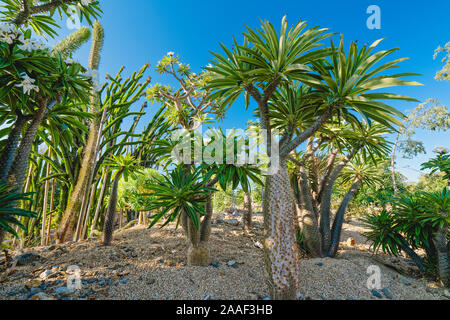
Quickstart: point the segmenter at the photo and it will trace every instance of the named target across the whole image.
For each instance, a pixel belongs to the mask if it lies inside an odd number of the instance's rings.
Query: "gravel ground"
[[[267,296],[267,288],[264,281],[262,251],[259,247],[262,242],[262,214],[256,214],[253,234],[244,236],[241,227],[228,224],[220,220],[230,221],[230,216],[218,215],[213,226],[211,241],[211,265],[207,267],[186,267],[185,262],[185,242],[181,228],[177,230],[170,226],[164,229],[147,229],[142,225],[117,233],[112,247],[101,247],[97,239],[93,239],[75,244],[28,249],[13,255],[30,252],[38,253],[42,259],[29,265],[14,267],[0,273],[0,300],[17,299],[43,300],[47,299],[138,300],[188,300],[221,299],[225,300],[262,299]],[[356,221],[345,225],[338,259],[305,259],[300,262],[302,271],[301,288],[304,300],[352,300],[387,299],[388,294],[394,299],[446,299],[444,292],[436,283],[425,280],[401,275],[396,271],[374,261],[364,238],[360,233],[363,229]],[[387,291],[378,299],[367,287],[367,268],[372,265],[380,265],[382,286]],[[68,275],[65,271],[70,265],[78,265],[81,271],[82,289],[74,293],[64,291]],[[49,277],[43,280],[39,278],[46,269]],[[347,241],[351,236],[356,242]],[[241,217],[235,217],[239,222]]]

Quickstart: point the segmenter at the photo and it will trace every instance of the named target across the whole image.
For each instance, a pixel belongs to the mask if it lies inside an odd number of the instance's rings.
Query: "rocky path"
[[[95,300],[116,299],[141,300],[166,299],[189,300],[218,299],[230,300],[241,299],[267,299],[267,289],[264,280],[262,254],[262,216],[257,214],[253,236],[244,236],[239,225],[240,217],[218,215],[213,225],[211,244],[211,264],[207,267],[186,267],[185,262],[185,244],[182,231],[171,228],[149,230],[142,226],[137,226],[116,234],[112,247],[102,247],[96,239],[73,244],[34,248],[14,253],[16,265],[0,272],[0,300],[48,300],[90,299]],[[374,259],[360,233],[364,229],[356,223],[346,223],[338,259],[306,259],[301,261],[302,276],[301,283],[303,298],[308,300],[327,299],[447,299],[444,292],[436,283],[402,275]],[[367,268],[372,265],[380,266],[382,287],[375,292],[367,289]],[[68,279],[76,277],[78,271],[82,289],[74,291],[67,288]],[[392,264],[408,263],[399,259]]]

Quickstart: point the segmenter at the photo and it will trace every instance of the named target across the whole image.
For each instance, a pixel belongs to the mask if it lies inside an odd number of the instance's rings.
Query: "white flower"
[[[37,92],[39,92],[39,87],[33,84],[35,81],[36,80],[31,78],[25,73],[21,75],[22,80],[23,80],[20,84],[16,84],[16,87],[22,87],[23,89],[24,94],[25,94],[29,95],[31,92],[33,90]]]
[[[91,2],[92,3],[93,0],[81,0],[81,4],[84,6],[88,6]]]
[[[0,32],[3,33],[15,33],[17,32],[17,28],[16,25],[10,23],[0,22]]]
[[[4,33],[0,39],[0,41],[4,42],[8,44],[12,44],[14,42],[15,36],[14,34],[5,33],[5,35]]]
[[[20,39],[20,40],[22,43],[22,45],[18,45],[18,47],[22,50],[26,51],[30,51],[34,50],[34,43],[29,39]]]
[[[33,40],[34,49],[37,50],[47,50],[48,48],[43,41],[39,40],[35,40],[34,42]]]
[[[171,51],[167,53],[168,56],[172,57],[175,53]]]

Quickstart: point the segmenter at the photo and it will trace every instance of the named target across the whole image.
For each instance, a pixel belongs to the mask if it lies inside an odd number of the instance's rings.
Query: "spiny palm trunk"
[[[299,207],[300,215],[300,219],[301,229],[304,236],[304,240],[307,247],[311,256],[316,257],[322,257],[322,238],[319,225],[318,218],[317,214],[313,207],[312,198],[309,186],[308,178],[304,167],[301,167],[300,170],[299,193],[300,203]]]
[[[439,227],[434,237],[434,243],[437,250],[437,255],[439,274],[440,279],[443,285],[447,288],[450,286],[450,272],[447,241],[447,236],[448,224],[444,224],[444,226],[439,226]]]
[[[33,118],[33,119],[22,139],[13,163],[11,166],[10,171],[8,176],[8,180],[14,184],[12,185],[20,191],[22,191],[24,183],[26,176],[29,159],[32,148],[35,138],[37,132],[42,122],[45,118],[48,112],[57,102],[56,99],[48,102],[47,98],[40,101],[40,107],[38,111]]]
[[[243,221],[243,225],[244,231],[247,231],[251,229],[252,225],[252,218],[253,212],[252,205],[252,201],[250,192],[246,192],[244,195],[244,206]]]
[[[61,225],[57,233],[58,242],[62,243],[66,241],[66,234],[73,232],[78,217],[81,213],[82,203],[85,198],[86,190],[89,186],[88,183],[94,164],[96,154],[98,133],[100,121],[96,118],[91,121],[88,142],[84,154],[82,162],[82,166],[79,173],[77,181],[62,219]],[[94,115],[97,111],[96,107],[93,111]]]
[[[269,287],[271,298],[275,300],[295,300],[297,296],[299,273],[298,263],[299,257],[299,253],[296,242],[295,233],[295,200],[289,177],[285,160],[283,158],[280,162],[280,170],[275,174],[267,177],[265,194],[263,206],[264,216],[264,253],[265,269]]]
[[[122,174],[121,170],[117,172],[113,182],[112,188],[109,200],[104,226],[103,235],[103,239],[102,244],[105,246],[110,246],[113,238],[114,223],[117,205],[118,193],[118,185]]]
[[[355,179],[354,183],[344,198],[336,214],[331,233],[332,235],[330,247],[328,253],[328,257],[335,257],[337,253],[339,246],[343,223],[346,211],[351,200],[360,187],[361,183],[360,179]]]
[[[19,145],[19,140],[23,129],[28,119],[21,115],[18,115],[17,119],[9,135],[2,153],[0,157],[0,181],[5,181],[8,176],[8,174],[13,163],[16,152]]]
[[[182,224],[184,227],[186,233],[188,245],[187,258],[187,262],[189,266],[204,266],[208,265],[210,256],[210,252],[208,244],[211,233],[211,223],[213,211],[212,202],[212,198],[210,197],[205,206],[206,212],[206,216],[204,216],[201,222],[199,229],[197,229],[190,218],[189,219],[183,211],[182,216]],[[199,214],[198,216],[199,220],[200,218]]]

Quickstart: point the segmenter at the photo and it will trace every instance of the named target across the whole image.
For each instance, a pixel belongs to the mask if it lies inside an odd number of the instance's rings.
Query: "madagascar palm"
[[[329,257],[334,257],[337,253],[339,245],[343,223],[347,208],[351,200],[363,185],[374,186],[379,185],[381,181],[378,176],[377,164],[381,161],[369,159],[363,154],[360,154],[351,161],[343,171],[342,170],[340,185],[350,185],[350,187],[342,200],[336,213],[336,216],[331,231],[331,239],[328,254]]]
[[[439,154],[438,156],[434,158],[423,164],[422,165],[422,170],[429,169],[431,169],[431,174],[433,174],[439,171],[444,173],[445,174],[444,178],[448,180],[450,187],[450,154]]]
[[[449,248],[448,243],[450,243],[449,238],[450,214],[450,190],[445,188],[439,193],[425,193],[424,198],[426,202],[426,206],[425,211],[429,217],[425,219],[435,228],[435,232],[433,240],[437,253],[437,257],[440,280],[446,288],[450,287],[450,269]]]
[[[118,190],[119,182],[123,175],[125,181],[128,181],[129,176],[134,177],[139,171],[137,166],[138,162],[135,158],[130,155],[125,156],[114,156],[107,161],[107,164],[110,169],[115,172],[114,175],[113,182],[108,204],[105,220],[103,231],[103,237],[102,244],[106,246],[110,246],[113,236],[114,224],[116,212],[118,197]]]
[[[390,54],[394,50],[371,54],[377,43],[369,47],[365,46],[360,50],[352,43],[347,59],[342,44],[336,51],[334,47],[316,50],[324,39],[330,36],[324,30],[316,28],[305,30],[306,23],[300,22],[288,30],[286,18],[283,18],[279,36],[273,26],[267,21],[262,22],[262,30],[255,31],[247,27],[244,45],[236,45],[232,51],[222,45],[226,55],[214,54],[213,66],[206,69],[213,73],[213,78],[206,87],[215,91],[212,97],[228,104],[232,103],[244,92],[248,103],[251,96],[257,103],[262,129],[268,132],[267,149],[271,150],[272,126],[268,102],[279,88],[284,86],[288,90],[295,90],[294,83],[295,79],[315,89],[308,96],[308,102],[303,103],[300,112],[310,109],[315,118],[311,125],[296,135],[296,127],[286,128],[280,141],[280,164],[278,172],[268,177],[266,183],[264,207],[266,225],[265,258],[266,267],[272,299],[295,298],[298,287],[298,253],[296,247],[294,222],[295,210],[293,193],[287,170],[286,159],[292,151],[314,134],[328,121],[333,114],[345,114],[349,118],[352,110],[385,124],[396,123],[395,116],[401,115],[396,109],[375,100],[380,99],[411,99],[397,95],[369,93],[373,90],[390,86],[414,84],[400,79],[401,74],[379,76],[382,72],[396,66],[398,60],[387,63],[372,70],[371,68],[384,57]],[[289,253],[280,256],[281,252]]]
[[[203,266],[208,263],[209,255],[209,250],[207,244],[210,234],[210,229],[207,225],[208,221],[201,218],[207,215],[204,205],[210,197],[210,193],[216,190],[208,186],[209,180],[209,176],[202,176],[202,168],[198,167],[191,172],[187,171],[183,165],[178,165],[168,176],[160,177],[156,177],[156,181],[149,183],[146,187],[151,191],[148,195],[152,197],[152,203],[145,209],[150,210],[158,210],[158,212],[152,219],[151,227],[164,218],[165,220],[164,226],[171,222],[176,221],[178,226],[181,223],[186,231],[189,246],[187,255],[189,265],[199,266]],[[184,219],[185,214],[190,219]]]

